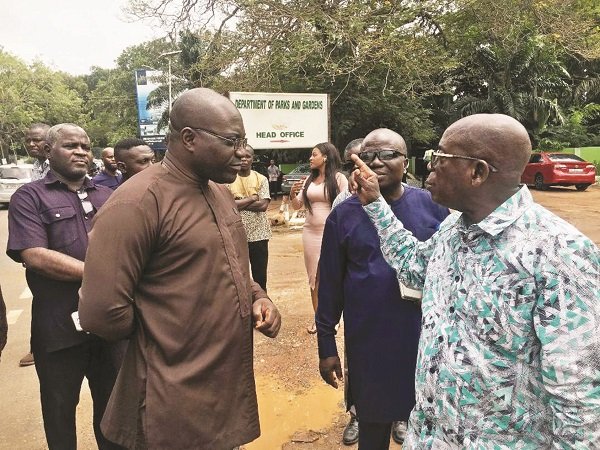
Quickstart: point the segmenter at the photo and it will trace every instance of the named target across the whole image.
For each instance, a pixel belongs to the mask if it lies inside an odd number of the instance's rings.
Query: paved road
[[[47,448],[43,428],[39,398],[39,386],[34,366],[19,368],[18,361],[29,349],[29,339],[31,315],[31,294],[27,287],[24,268],[6,256],[5,252],[7,239],[7,209],[0,209],[0,283],[7,307],[9,330],[7,346],[2,353],[0,364],[0,450],[35,450]],[[84,385],[78,410],[78,419],[79,449],[96,449],[91,422],[91,400],[87,385]]]

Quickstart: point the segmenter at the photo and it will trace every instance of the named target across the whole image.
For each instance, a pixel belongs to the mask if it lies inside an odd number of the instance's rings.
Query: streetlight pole
[[[171,56],[178,54],[182,52],[181,50],[175,50],[177,51],[166,52],[159,55],[159,57],[163,57],[167,56],[168,58],[168,109],[169,113],[171,112],[172,96],[172,88],[171,65]]]

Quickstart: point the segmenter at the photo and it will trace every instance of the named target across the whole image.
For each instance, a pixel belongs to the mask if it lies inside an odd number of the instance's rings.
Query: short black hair
[[[148,145],[144,140],[137,138],[124,138],[116,143],[114,146],[114,151],[115,159],[120,160],[122,154],[131,148],[144,145]]]

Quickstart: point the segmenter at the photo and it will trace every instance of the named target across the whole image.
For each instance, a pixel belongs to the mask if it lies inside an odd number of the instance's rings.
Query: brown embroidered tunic
[[[167,155],[164,161],[140,173],[119,188],[97,215],[87,254],[79,308],[82,327],[111,341],[130,337],[130,345],[103,420],[103,430],[107,438],[129,448],[142,447],[153,449],[229,449],[254,439],[260,435],[253,369],[251,302],[267,295],[250,279],[246,238],[240,217],[231,195],[225,186],[197,179],[177,166],[177,162]]]

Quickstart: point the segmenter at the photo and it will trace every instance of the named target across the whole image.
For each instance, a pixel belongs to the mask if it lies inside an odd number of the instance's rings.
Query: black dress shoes
[[[354,444],[358,441],[359,431],[358,424],[358,420],[356,416],[351,414],[350,421],[344,429],[342,439],[344,445],[350,445]]]

